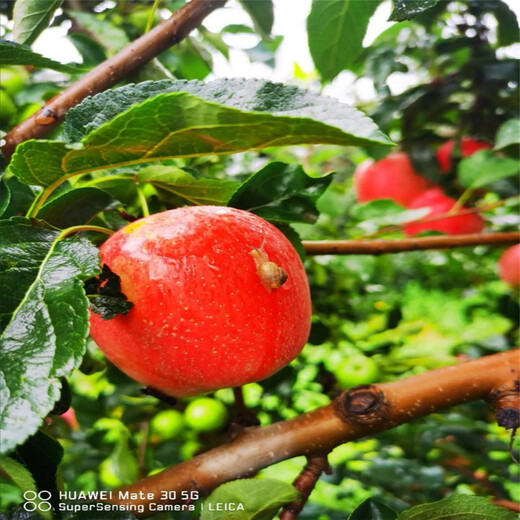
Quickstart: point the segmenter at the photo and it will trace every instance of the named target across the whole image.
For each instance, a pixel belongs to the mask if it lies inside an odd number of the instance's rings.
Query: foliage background
[[[379,2],[354,2],[342,19],[342,1],[315,1],[308,21],[309,44],[317,70],[306,74],[295,64],[293,84],[318,91],[344,69],[373,85],[375,98],[359,105],[411,157],[418,171],[470,205],[491,208],[482,212],[489,230],[516,230],[519,224],[517,179],[490,165],[493,153],[461,160],[449,175],[441,175],[434,152],[445,139],[467,135],[504,145],[499,153],[504,161],[518,158],[518,139],[510,144],[496,137],[518,114],[518,62],[510,56],[519,31],[515,16],[502,1],[437,2],[415,18],[392,25],[368,48],[361,47],[364,31],[357,35],[333,23],[355,20],[359,27],[365,27]],[[518,294],[497,278],[497,262],[502,250],[483,246],[443,251],[416,252],[379,256],[322,256],[305,260],[315,306],[310,340],[299,358],[270,379],[245,386],[245,400],[264,426],[326,404],[340,392],[334,369],[343,358],[363,354],[376,362],[381,382],[511,348],[518,342]],[[374,437],[335,448],[329,458],[335,472],[320,479],[301,518],[325,520],[344,519],[367,497],[379,498],[398,511],[419,503],[436,501],[454,492],[519,501],[518,466],[512,463],[508,450],[509,434],[497,427],[488,407],[474,402],[404,425]],[[225,430],[203,434],[186,425],[170,440],[149,430],[154,415],[171,407],[141,393],[141,388],[108,363],[91,340],[80,368],[69,377],[70,399],[80,426],[74,429],[55,413],[47,418],[41,431],[57,440],[65,450],[58,474],[58,486],[80,491],[115,488],[183,460],[226,440]],[[311,211],[311,224],[289,219],[302,240],[402,236],[402,230],[387,227],[408,218],[403,208],[387,203],[357,204],[351,180],[356,166],[368,158],[382,158],[390,150],[385,146],[346,147],[330,145],[308,145],[216,156],[170,160],[164,165],[183,169],[211,190],[217,180],[222,204],[235,185],[273,161],[302,166],[307,174],[329,186]],[[256,35],[256,44],[245,51],[251,61],[275,66],[280,36],[269,36],[272,20],[264,12],[253,14],[254,24],[226,26],[219,34],[202,27],[180,45],[170,48],[126,83],[169,78],[200,80],[210,78],[215,54],[227,60],[234,34]],[[52,20],[53,27],[72,19],[68,37],[82,56],[83,66],[92,68],[142,33],[150,16],[157,22],[150,2],[132,3],[67,2]],[[162,191],[152,183],[137,191],[114,180],[100,184],[95,173],[78,187],[102,187],[106,201],[98,192],[90,204],[97,208],[88,220],[116,229],[126,223],[120,210],[137,217],[143,215],[143,197],[152,213],[191,202],[185,193]],[[24,86],[11,95],[15,110],[1,116],[3,131],[20,121],[84,72],[61,73],[18,67]],[[36,192],[8,173],[4,180],[11,193],[3,217],[24,215]],[[296,458],[265,469],[259,475],[291,482],[305,462]],[[3,475],[1,511],[22,503],[22,491]],[[493,172],[484,186],[475,189],[463,177],[464,167]],[[389,76],[406,73],[414,84],[396,95],[389,87]],[[213,395],[233,413],[233,392],[223,389]],[[165,0],[160,9],[173,11],[184,2]],[[31,467],[38,483],[49,471]],[[12,3],[2,2],[2,13],[10,18]],[[173,407],[182,413],[189,401],[182,399]],[[338,33],[336,46],[330,49],[330,31]],[[49,138],[60,139],[63,130],[58,128]],[[24,461],[27,446],[18,452],[18,460]],[[6,24],[3,36],[10,36],[12,24]]]

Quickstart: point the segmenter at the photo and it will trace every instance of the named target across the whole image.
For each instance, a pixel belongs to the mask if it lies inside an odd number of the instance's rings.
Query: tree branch
[[[473,234],[450,236],[431,236],[427,237],[385,240],[348,240],[326,241],[302,241],[307,255],[358,254],[378,255],[382,254],[431,249],[440,249],[481,245],[506,245],[518,243],[520,239],[520,232],[501,232],[497,233]]]
[[[94,95],[111,87],[158,55],[167,48],[181,41],[195,28],[200,25],[203,19],[213,11],[225,4],[227,0],[193,0],[174,13],[171,17],[160,24],[90,71],[78,81],[50,100],[43,108],[11,130],[5,137],[6,143],[2,149],[5,159],[9,160],[18,144],[29,139],[41,138],[62,121],[67,111],[78,104],[88,96]]]
[[[161,491],[176,491],[179,498],[182,491],[198,490],[202,495],[206,495],[222,483],[239,478],[277,462],[298,456],[325,453],[342,443],[378,433],[442,409],[470,401],[499,395],[499,401],[504,402],[506,394],[515,395],[518,391],[520,350],[513,350],[456,365],[434,370],[408,378],[386,383],[358,387],[343,393],[329,405],[287,421],[279,422],[265,427],[248,429],[229,442],[155,475],[146,478],[118,490],[141,494],[139,499],[133,500],[123,500],[118,493],[114,493],[113,503],[141,505],[145,508],[141,516],[150,515],[150,503],[161,503]]]

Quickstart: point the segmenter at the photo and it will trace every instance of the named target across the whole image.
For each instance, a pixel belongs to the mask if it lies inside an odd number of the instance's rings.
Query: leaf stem
[[[91,225],[79,225],[77,226],[73,226],[65,229],[61,231],[57,238],[59,240],[64,238],[72,234],[77,232],[88,231],[92,231],[102,233],[110,236],[114,234],[114,231],[103,227]]]
[[[137,191],[139,202],[141,206],[142,212],[144,217],[148,217],[150,214],[149,207],[141,185],[137,183]]]
[[[144,33],[147,33],[151,28],[152,27],[155,16],[156,11],[158,7],[160,0],[154,0],[154,3],[145,28]]]

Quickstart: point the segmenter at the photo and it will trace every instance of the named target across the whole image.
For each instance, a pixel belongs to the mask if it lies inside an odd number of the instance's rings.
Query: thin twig
[[[50,100],[43,108],[11,130],[5,137],[6,143],[2,149],[5,159],[9,160],[18,144],[29,139],[41,138],[62,121],[67,111],[78,104],[87,97],[103,91],[116,84],[124,78],[135,71],[158,55],[167,48],[181,41],[194,29],[199,26],[204,18],[216,9],[225,4],[226,0],[192,0],[177,11],[168,19],[158,25],[127,46],[119,52],[93,69],[75,83]]]
[[[300,474],[292,484],[300,493],[300,500],[289,504],[284,507],[279,520],[296,520],[299,514],[302,510],[317,482],[323,472],[330,473],[331,471],[326,455],[308,456],[306,465]]]
[[[518,243],[520,239],[520,232],[501,232],[497,233],[488,233],[446,236],[435,236],[415,238],[380,240],[347,240],[325,241],[302,241],[307,255],[361,254],[374,255],[432,249],[442,249],[483,245],[494,245],[498,246]]]

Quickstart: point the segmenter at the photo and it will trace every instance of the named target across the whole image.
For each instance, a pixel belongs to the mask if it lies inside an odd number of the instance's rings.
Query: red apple
[[[513,286],[520,286],[520,243],[507,249],[502,255],[498,263],[498,269],[500,278],[505,282]]]
[[[465,214],[457,216],[448,216],[449,217],[422,223],[412,223],[404,226],[405,233],[411,236],[426,231],[438,231],[450,235],[455,235],[481,232],[485,224],[482,218],[476,214]],[[456,203],[456,200],[445,195],[440,188],[433,188],[419,195],[409,206],[410,209],[426,208],[430,208],[430,212],[425,218],[448,213]],[[468,208],[460,207],[453,211],[455,215]]]
[[[297,253],[285,236],[274,226],[249,212],[225,207],[200,206],[176,209],[152,215],[130,224],[110,237],[101,247],[101,261],[121,278],[121,290],[134,305],[130,312],[105,321],[98,315],[91,313],[91,335],[110,360],[124,372],[139,382],[172,396],[191,396],[221,388],[237,386],[266,378],[285,366],[298,355],[305,343],[310,329],[311,307],[309,288],[305,272]]]
[[[404,152],[396,152],[379,161],[375,162],[369,160],[364,162],[357,168],[354,177],[354,186],[358,202],[366,202],[379,199],[390,199],[406,207],[417,195],[433,186],[431,182],[421,176],[414,170],[410,160]]]
[[[451,170],[453,165],[452,158],[453,151],[456,141],[452,139],[445,142],[444,144],[440,146],[436,153],[437,160],[443,173],[447,173]],[[460,153],[463,158],[468,157],[480,150],[485,149],[491,149],[491,145],[487,142],[479,141],[470,137],[463,137],[460,141]]]

